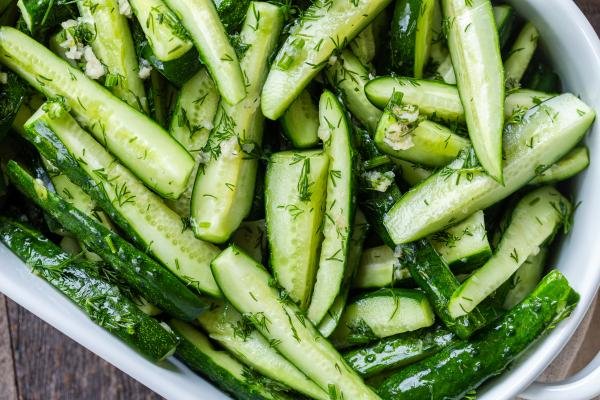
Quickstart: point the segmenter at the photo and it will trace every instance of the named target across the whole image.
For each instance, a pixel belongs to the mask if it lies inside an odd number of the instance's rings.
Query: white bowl
[[[118,340],[94,324],[70,302],[33,274],[5,247],[0,246],[0,291],[62,332],[164,397],[173,400],[200,399],[206,400],[227,399],[225,395],[177,361],[172,359],[159,366],[150,363]],[[573,286],[581,295],[581,301],[571,317],[531,349],[514,365],[500,377],[486,384],[478,394],[479,400],[497,400],[513,398],[531,384],[558,354],[574,332],[590,305],[600,284],[600,205],[600,127],[597,123],[586,140],[592,159],[590,168],[578,178],[574,186],[575,199],[582,202],[576,213],[574,229],[562,243],[556,265],[566,275]],[[596,110],[600,110],[600,41],[584,16],[574,3],[568,0],[511,0],[514,7],[525,17],[533,21],[540,30],[542,39],[555,67],[562,78],[565,89],[578,95]],[[548,400],[552,397],[544,387],[537,386],[527,397]],[[600,380],[588,379],[579,394],[592,393],[600,386]],[[563,393],[555,398],[576,399]]]

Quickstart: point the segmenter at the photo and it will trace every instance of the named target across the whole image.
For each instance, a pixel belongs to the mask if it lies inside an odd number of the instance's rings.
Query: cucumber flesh
[[[364,215],[360,210],[357,210],[350,240],[349,260],[345,270],[340,292],[334,301],[332,305],[322,320],[317,327],[320,333],[325,337],[329,337],[336,328],[340,321],[344,309],[345,309],[348,296],[350,289],[351,283],[357,270],[365,239],[369,228]]]
[[[448,31],[448,45],[456,74],[458,89],[465,111],[465,118],[471,140],[480,163],[489,175],[499,182],[503,182],[502,171],[502,135],[504,124],[504,74],[496,25],[494,19],[492,6],[490,0],[441,0],[445,17],[451,20]]]
[[[425,168],[419,165],[404,160],[392,158],[392,162],[395,164],[401,175],[400,178],[407,183],[411,187],[415,186],[422,182],[431,176],[434,172],[433,170]]]
[[[575,148],[553,165],[536,176],[529,184],[548,184],[555,183],[566,180],[578,174],[587,168],[590,163],[589,152],[586,146],[581,146]]]
[[[505,99],[505,118],[509,121],[517,121],[522,117],[525,112],[538,105],[556,96],[557,95],[526,89],[519,89],[511,92]]]
[[[525,262],[511,278],[509,282],[510,287],[504,299],[503,308],[507,310],[510,310],[526,298],[536,287],[542,279],[548,252],[548,248],[543,248],[535,255],[530,256]]]
[[[483,211],[478,211],[470,217],[456,225],[433,235],[430,240],[435,249],[455,273],[462,273],[471,271],[482,266],[492,256],[492,250],[487,235],[485,220]]]
[[[304,310],[308,307],[319,259],[319,248],[322,241],[322,227],[325,210],[325,200],[329,175],[329,158],[321,151],[305,151],[303,152],[283,152],[273,154],[267,167],[265,199],[267,230],[271,255],[270,263],[275,277],[283,288],[287,290],[291,298]]]
[[[478,169],[471,156],[460,157],[451,164],[435,174],[404,196],[386,215],[384,222],[392,239],[398,244],[411,242],[441,230],[464,219],[475,212],[486,208],[513,193],[534,178],[539,165],[551,165],[571,150],[583,137],[595,118],[595,112],[579,99],[570,93],[553,98],[530,110],[524,116],[521,123],[507,126],[504,147],[505,154],[504,185],[499,184]],[[414,215],[420,215],[419,219],[415,222]]]
[[[241,400],[290,400],[294,398],[279,390],[280,386],[274,386],[273,382],[257,374],[243,365],[225,351],[215,348],[206,335],[189,324],[176,320],[170,320],[169,325],[180,338],[180,343],[175,354],[179,358],[193,370],[205,376],[219,388]]]
[[[319,116],[320,120],[319,135],[324,143],[324,149],[329,159],[326,201],[326,216],[323,223],[323,234],[324,238],[321,244],[320,257],[310,304],[307,313],[308,318],[316,325],[321,321],[340,292],[345,270],[349,261],[349,246],[351,234],[351,228],[354,220],[356,205],[355,182],[354,174],[355,168],[355,159],[350,129],[344,109],[332,92],[326,91],[321,97],[319,105]]]
[[[322,400],[329,400],[328,394],[308,378],[286,359],[281,356],[273,346],[276,343],[270,343],[252,326],[251,322],[236,310],[229,303],[217,301],[211,305],[210,310],[204,313],[199,317],[198,322],[209,335],[211,339],[215,340],[246,364],[260,373],[312,398]]]
[[[307,90],[304,90],[294,102],[290,106],[281,119],[282,127],[285,135],[292,143],[295,148],[301,149],[305,149],[313,147],[317,145],[319,141],[318,135],[319,123],[319,111],[310,94]]]
[[[216,84],[222,97],[229,103],[233,105],[241,101],[246,96],[245,82],[236,52],[232,46],[212,0],[165,0],[166,4],[178,17],[182,24],[188,31],[192,40],[198,49],[201,59],[208,69]]]
[[[252,2],[249,8],[248,14],[240,35],[241,41],[249,45],[241,61],[241,68],[248,83],[246,88],[247,96],[237,104],[231,105],[224,101],[220,103],[215,120],[215,126],[203,151],[208,160],[199,168],[193,190],[190,213],[192,228],[198,238],[215,243],[225,243],[251,210],[257,174],[258,162],[263,135],[264,119],[260,111],[260,93],[268,71],[269,59],[276,46],[283,23],[283,15],[279,7],[265,2]]]
[[[0,61],[20,75],[35,88],[43,93],[49,98],[58,98],[63,99],[82,124],[90,130],[118,159],[151,188],[166,198],[176,198],[183,192],[193,168],[193,160],[187,152],[159,126],[147,117],[131,108],[109,92],[61,59],[43,46],[14,28],[2,27],[0,31]],[[108,108],[111,112],[105,113]]]
[[[226,297],[238,311],[249,316],[255,327],[269,340],[277,340],[276,349],[299,369],[329,394],[335,393],[336,398],[365,400],[378,398],[362,380],[345,362],[328,341],[323,338],[309,321],[306,321],[299,308],[293,303],[280,296],[280,292],[272,284],[272,278],[260,265],[234,247],[229,247],[213,261],[212,266],[215,277]]]
[[[266,223],[264,219],[263,220],[251,221],[245,221],[241,224],[239,229],[232,235],[231,243],[240,248],[258,262],[264,263],[268,245],[266,231]]]
[[[401,105],[401,95],[393,95],[379,122],[375,137],[375,143],[382,152],[391,156],[426,166],[437,167],[445,166],[457,157],[462,150],[469,146],[469,140],[454,133],[449,128],[428,120],[419,121],[419,111],[417,107],[412,105]]]
[[[149,190],[92,137],[80,128],[72,117],[64,111],[61,116],[53,116],[45,111],[43,106],[26,124],[27,136],[42,152],[75,182],[87,190],[120,227],[190,287],[213,296],[221,296],[210,270],[210,262],[219,252],[218,248],[208,243],[196,239],[191,231],[186,228],[181,218],[166,206],[161,198]],[[41,140],[52,143],[50,149],[46,151]]]
[[[394,287],[397,283],[410,279],[410,272],[401,265],[399,258],[391,248],[386,245],[368,249],[362,253],[360,264],[355,278],[353,281],[353,288],[360,289]]]
[[[539,37],[539,33],[534,25],[529,21],[522,29],[511,49],[509,55],[504,64],[506,84],[506,88],[510,90],[521,86],[521,81],[537,49]]]
[[[544,243],[553,236],[565,219],[569,218],[572,207],[568,200],[552,187],[543,187],[528,194],[518,203],[511,216],[510,224],[504,232],[501,240],[492,258],[484,265],[473,273],[453,294],[448,305],[448,309],[452,318],[457,318],[468,313],[509,279],[523,264],[529,256],[537,254]]]
[[[358,57],[348,50],[343,50],[334,64],[327,67],[325,71],[329,83],[341,91],[344,104],[352,114],[371,134],[375,133],[382,112],[376,108],[366,97],[364,88],[371,78],[369,71],[361,62]]]
[[[315,2],[305,11],[294,26],[274,61],[262,92],[262,98],[261,102],[263,113],[267,118],[274,120],[279,118],[314,77],[326,66],[332,55],[336,50],[340,50],[363,29],[389,4],[391,0],[358,0],[352,3],[345,0],[334,0],[326,2]]]
[[[177,200],[168,200],[167,204],[183,218],[189,218],[194,184],[200,164],[204,161],[204,154],[202,150],[208,140],[209,134],[213,127],[213,121],[217,112],[220,96],[216,87],[207,70],[203,68],[182,86],[173,110],[168,132],[195,158],[195,166],[183,194]]]
[[[434,315],[428,300],[422,292],[408,289],[381,289],[374,292],[363,295],[346,306],[340,322],[337,328],[329,339],[336,348],[345,348],[359,344],[363,344],[378,339],[431,326],[434,322]]]

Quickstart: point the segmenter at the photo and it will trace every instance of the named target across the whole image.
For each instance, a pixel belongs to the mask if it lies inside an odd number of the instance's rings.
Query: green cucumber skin
[[[247,369],[227,353],[213,348],[209,349],[212,354],[220,353],[221,363],[213,359],[209,353],[205,351],[194,343],[195,336],[200,336],[210,345],[207,337],[192,326],[180,321],[172,320],[169,325],[178,336],[180,341],[175,355],[194,371],[206,377],[215,385],[238,400],[293,400],[284,393],[279,393],[266,386],[266,380],[252,379],[254,373]],[[239,371],[229,371],[228,368],[234,367]]]
[[[374,344],[353,350],[343,354],[346,361],[355,371],[365,378],[371,377],[385,371],[392,370],[409,365],[435,354],[443,348],[459,341],[456,335],[440,326],[434,328],[405,333],[384,339]]]
[[[11,27],[0,27],[0,60],[48,98],[64,100],[71,110],[78,118],[79,122],[105,144],[108,149],[148,186],[164,197],[177,198],[183,191],[194,166],[194,160],[182,147],[151,119],[124,103],[102,86],[89,78],[80,70],[71,66],[35,40]],[[41,78],[44,74],[52,75],[51,77]],[[111,109],[112,113],[106,113],[105,109]],[[180,168],[174,168],[175,161]],[[122,118],[114,117],[119,114]]]
[[[431,244],[427,240],[422,240],[413,244],[403,246],[402,262],[409,270],[415,282],[426,294],[435,312],[448,328],[463,339],[470,337],[475,331],[484,327],[487,321],[480,307],[475,309],[467,315],[454,319],[450,316],[447,307],[449,301],[453,293],[460,285],[458,281],[447,265],[436,252]]]
[[[175,86],[180,88],[199,71],[202,65],[197,49],[194,47],[181,57],[175,60],[168,61],[164,62],[157,58],[144,34],[143,30],[137,21],[132,21],[130,25],[135,46],[138,56],[148,61],[152,66],[156,70]]]
[[[249,0],[214,0],[217,11],[225,28],[229,34],[233,34],[240,29],[246,17],[247,11],[251,1]]]
[[[27,23],[29,30],[34,37],[40,39],[44,37],[46,33],[64,21],[78,16],[77,9],[72,0],[20,0],[19,4],[19,8],[24,9],[31,19],[30,23]]]
[[[171,273],[155,261],[119,236],[98,222],[79,211],[57,195],[47,190],[40,182],[35,180],[21,167],[13,161],[9,161],[7,168],[7,174],[13,183],[21,192],[58,221],[92,251],[99,255],[106,262],[114,267],[126,282],[134,288],[149,301],[168,313],[178,318],[189,321],[193,320],[208,306],[207,302],[198,297]]]
[[[14,121],[20,108],[24,101],[26,96],[27,88],[24,82],[14,73],[9,71],[7,73],[7,83],[0,85],[0,140],[6,136]]]
[[[92,321],[113,334],[151,360],[157,362],[170,355],[177,345],[177,338],[171,333],[163,328],[158,322],[147,316],[114,286],[101,278],[98,266],[88,262],[79,260],[66,254],[57,246],[36,232],[18,223],[0,218],[0,240],[37,274],[65,295],[87,314]]]
[[[393,375],[380,385],[377,392],[384,400],[401,398],[408,400],[426,399],[431,400],[461,399],[467,392],[477,387],[487,379],[500,373],[536,339],[569,315],[578,302],[578,295],[574,292],[560,272],[554,271],[547,275],[533,293],[485,332],[470,341],[462,341],[445,349],[429,358],[406,368]]]

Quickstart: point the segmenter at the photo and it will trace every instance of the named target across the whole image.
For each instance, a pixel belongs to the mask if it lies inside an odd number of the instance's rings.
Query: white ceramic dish
[[[90,321],[73,305],[44,282],[28,272],[22,263],[4,247],[0,245],[0,290],[15,301],[87,348],[169,400],[201,399],[206,400],[227,399],[225,395],[175,360],[170,360],[159,366],[153,365]],[[578,326],[595,295],[600,283],[600,186],[600,125],[596,124],[587,139],[592,159],[591,166],[575,183],[576,200],[583,201],[576,213],[574,229],[561,246],[557,264],[581,296],[581,301],[571,318],[564,322],[550,335],[536,345],[516,364],[498,378],[486,384],[478,394],[479,400],[494,400],[511,399],[530,385],[560,351]],[[571,0],[513,0],[510,1],[523,16],[533,21],[539,29],[549,54],[562,79],[566,89],[580,96],[591,106],[600,112],[600,41],[582,13]],[[600,393],[600,355],[582,374],[561,385],[548,386],[535,384],[524,393],[525,398],[549,400],[555,399],[586,400]]]

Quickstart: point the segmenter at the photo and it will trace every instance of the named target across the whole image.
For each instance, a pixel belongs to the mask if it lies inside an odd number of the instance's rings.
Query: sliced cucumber
[[[387,9],[383,11],[365,28],[350,42],[349,47],[350,51],[356,56],[363,65],[369,66],[377,56],[377,54],[382,44],[380,38],[386,35],[389,28],[390,16]]]
[[[214,0],[214,2],[222,22],[225,28],[229,34],[233,34],[239,30],[246,17],[248,8],[252,0]]]
[[[234,247],[229,247],[212,262],[214,276],[226,297],[238,311],[248,316],[255,327],[270,341],[277,341],[276,349],[332,397],[362,400],[379,399],[350,368],[327,340],[325,340],[305,317],[297,306],[288,300],[287,296],[281,297],[281,292],[272,286],[272,278],[260,265]]]
[[[322,151],[307,151],[305,152],[288,152],[276,153],[272,155],[267,169],[265,194],[267,231],[271,253],[271,265],[275,276],[281,286],[288,291],[292,299],[300,304],[304,310],[308,307],[319,259],[319,250],[322,239],[322,228],[325,209],[325,200],[329,175],[329,158]]]
[[[402,103],[414,105],[418,106],[420,113],[428,117],[436,116],[435,118],[450,123],[461,122],[465,122],[464,110],[456,86],[446,84],[438,81],[428,80],[417,80],[412,78],[392,77],[379,77],[369,81],[365,87],[365,93],[367,97],[373,104],[381,109],[385,108],[395,93],[402,94]]]
[[[17,0],[17,4],[24,22],[32,36],[39,39],[44,39],[45,34],[64,21],[73,18],[77,17],[77,10],[73,5],[71,0]],[[6,9],[12,1],[6,1]]]
[[[543,166],[551,165],[571,150],[583,137],[595,118],[595,112],[579,99],[571,94],[565,94],[549,100],[530,110],[524,115],[521,123],[507,126],[504,145],[505,157],[505,185],[500,185],[480,170],[474,162],[474,157],[460,157],[447,167],[438,172],[403,197],[386,216],[384,222],[392,239],[397,243],[407,243],[436,232],[458,222],[478,211],[486,208],[505,198],[529,182]],[[414,215],[419,215],[419,219],[415,220]]]
[[[330,84],[341,91],[343,100],[345,105],[355,118],[367,129],[373,134],[375,133],[381,113],[366,97],[364,88],[371,78],[368,70],[354,54],[348,50],[343,50],[339,56],[336,63],[326,68],[326,74]]]
[[[400,172],[401,174],[400,178],[406,182],[410,187],[415,186],[419,184],[431,176],[434,172],[433,170],[425,168],[419,165],[412,163],[408,161],[397,159],[392,159],[392,161]]]
[[[548,184],[566,180],[578,174],[589,166],[590,162],[588,149],[584,146],[580,146],[575,148],[553,165],[536,176],[529,184]]]
[[[91,320],[129,345],[151,360],[157,362],[173,354],[177,345],[177,338],[170,332],[165,329],[155,320],[143,314],[119,288],[105,279],[111,272],[104,270],[96,264],[81,260],[64,252],[57,246],[39,233],[21,224],[2,218],[0,220],[0,240],[30,267],[33,273],[45,280],[76,304]]]
[[[542,279],[548,252],[548,248],[542,248],[537,254],[529,257],[525,262],[511,278],[508,283],[509,289],[504,299],[503,308],[509,310],[517,305],[533,292]]]
[[[195,158],[195,166],[184,193],[177,199],[168,201],[169,206],[184,218],[190,217],[190,205],[197,171],[204,159],[204,154],[202,150],[208,140],[209,134],[213,127],[213,121],[217,112],[220,97],[217,89],[207,70],[203,68],[182,86],[173,110],[169,130],[170,134]]]
[[[521,86],[521,81],[537,49],[539,37],[539,33],[534,25],[529,21],[522,29],[516,39],[504,64],[506,84],[507,89],[513,89]]]
[[[457,341],[457,336],[440,326],[433,328],[410,332],[387,338],[368,346],[349,351],[343,355],[349,365],[363,377],[371,377],[382,372],[404,367],[428,357]]]
[[[468,272],[481,266],[492,256],[492,250],[487,235],[484,215],[483,211],[478,211],[470,217],[458,224],[435,234],[431,238],[431,243],[435,249],[455,273],[461,273]]]
[[[13,28],[3,26],[0,30],[0,61],[20,75],[34,87],[50,98],[59,98],[65,101],[81,122],[126,166],[150,187],[166,198],[177,198],[184,190],[193,168],[193,160],[182,147],[154,122],[125,104],[93,81],[26,35]]]
[[[218,248],[208,243],[196,239],[191,231],[186,228],[181,218],[166,206],[160,197],[148,190],[145,186],[88,134],[80,128],[72,117],[64,111],[59,117],[46,112],[43,105],[26,124],[27,138],[39,149],[41,153],[66,174],[74,182],[86,190],[123,230],[140,245],[145,247],[147,252],[153,255],[188,285],[199,291],[218,297],[220,293],[210,270],[210,262],[219,252]]]
[[[392,96],[379,122],[375,137],[375,143],[382,152],[391,156],[424,165],[434,167],[445,166],[457,157],[460,152],[470,144],[469,140],[456,134],[444,126],[428,120],[419,120],[419,109],[413,105],[402,105],[402,96],[399,92]]]
[[[351,284],[358,266],[364,243],[369,227],[364,215],[360,210],[357,210],[352,230],[350,241],[349,260],[345,270],[340,292],[334,301],[327,313],[318,326],[319,332],[325,337],[329,337],[333,332],[337,326],[341,318],[350,289]]]
[[[268,71],[269,59],[277,44],[283,24],[283,15],[280,8],[274,5],[262,2],[252,2],[240,35],[241,41],[249,45],[241,61],[241,67],[248,84],[246,88],[248,95],[236,105],[230,105],[225,101],[221,102],[215,120],[215,126],[203,151],[209,159],[198,171],[193,191],[191,205],[191,222],[195,235],[199,238],[216,243],[225,243],[251,210],[258,167],[258,156],[262,142],[264,119],[260,111],[260,93]]]
[[[447,306],[454,291],[461,285],[447,265],[427,240],[421,240],[413,244],[405,245],[399,248],[401,255],[401,261],[409,270],[413,279],[426,294],[437,315],[447,328],[463,339],[470,337],[473,333],[482,328],[489,322],[482,307],[478,307],[467,315],[454,319],[449,313]]]
[[[448,45],[456,74],[458,89],[465,111],[465,118],[471,140],[480,163],[489,175],[499,182],[503,182],[502,155],[502,135],[504,124],[504,73],[500,51],[497,28],[494,19],[492,6],[490,0],[441,0],[445,17],[451,21],[448,25]]]
[[[227,102],[233,105],[241,101],[246,96],[245,82],[236,52],[230,43],[223,25],[212,0],[164,0],[170,9],[177,15],[182,24],[189,33],[200,54],[201,59],[213,77],[221,95]]]
[[[16,162],[10,161],[7,165],[7,174],[16,188],[46,212],[61,223],[65,229],[72,233],[76,237],[88,248],[102,257],[105,262],[113,267],[118,277],[122,279],[130,286],[150,301],[173,316],[190,321],[194,319],[205,310],[209,303],[201,299],[193,293],[171,273],[147,255],[104,226],[73,207],[54,192],[49,191],[39,179],[35,179],[30,175]]]
[[[428,300],[422,292],[408,289],[382,289],[361,296],[347,305],[340,322],[330,339],[336,348],[344,348],[373,341],[377,339],[415,330],[430,326],[434,323],[434,315]]]
[[[321,97],[319,105],[319,116],[320,120],[319,137],[323,140],[325,153],[329,158],[325,216],[323,224],[323,242],[321,243],[320,258],[311,300],[307,313],[308,318],[316,325],[321,321],[340,292],[345,270],[349,261],[349,247],[352,225],[354,220],[356,205],[355,182],[355,158],[351,135],[351,129],[346,118],[346,112],[333,93],[326,90]]]
[[[142,28],[155,56],[160,60],[164,62],[175,60],[183,56],[190,51],[195,51],[194,46],[187,32],[182,26],[176,15],[168,8],[162,0],[128,0],[134,13]]]
[[[258,220],[256,221],[244,221],[240,226],[238,230],[233,234],[231,242],[244,251],[259,263],[264,263],[268,245],[266,231],[266,225],[265,220]]]
[[[510,121],[518,122],[519,119],[523,117],[524,113],[530,109],[556,96],[557,95],[526,89],[519,89],[511,92],[505,99],[505,118]]]
[[[169,325],[180,338],[180,343],[177,349],[176,355],[193,370],[207,377],[218,387],[240,400],[261,400],[265,399],[272,400],[291,400],[293,396],[287,397],[286,393],[281,391],[281,385],[274,385],[272,381],[265,378],[246,368],[228,353],[220,349],[216,349],[207,337],[193,326],[177,320],[170,320]]]
[[[384,288],[389,287],[393,287],[398,283],[410,279],[410,272],[401,265],[399,258],[389,246],[381,246],[364,250],[356,276],[353,282],[353,287],[357,289]]]
[[[552,187],[544,187],[531,192],[522,198],[512,213],[510,222],[492,258],[484,265],[473,273],[454,293],[448,305],[449,314],[455,318],[462,316],[469,312],[496,290],[514,274],[530,256],[535,255],[540,251],[540,247],[556,232],[564,220],[570,217],[572,207],[568,200]]]
[[[278,381],[314,399],[327,400],[330,399],[325,391],[324,391],[301,372],[291,363],[277,352],[277,342],[270,342],[257,331],[248,318],[238,312],[231,304],[223,302],[214,302],[210,309],[199,317],[198,321],[204,330],[209,334],[210,338],[218,342],[243,362],[260,373],[270,378]]]
[[[274,120],[279,118],[314,77],[325,67],[336,50],[340,50],[364,28],[389,4],[391,0],[359,0],[351,2],[346,0],[334,0],[323,2],[315,2],[304,12],[292,29],[289,36],[281,48],[273,64],[262,93],[262,109],[265,116]]]
[[[282,128],[285,135],[292,143],[295,148],[304,149],[313,147],[317,145],[319,141],[318,135],[319,121],[319,114],[318,109],[311,97],[310,93],[305,89],[299,96],[290,106],[281,119]]]
[[[104,83],[112,93],[139,111],[148,113],[148,103],[143,83],[139,76],[139,64],[127,18],[119,12],[119,4],[117,0],[96,0],[92,2],[85,0],[78,0],[77,3],[80,15],[94,27],[94,33],[91,45],[95,54],[106,69],[106,78]]]
[[[403,75],[412,76],[416,78],[422,78],[424,69],[429,59],[430,53],[430,48],[433,38],[433,23],[436,0],[400,0],[396,2],[391,29],[391,56],[392,68],[397,72]]]

